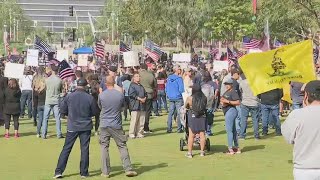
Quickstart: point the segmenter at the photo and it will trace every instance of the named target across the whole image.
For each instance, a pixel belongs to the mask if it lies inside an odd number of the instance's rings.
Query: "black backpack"
[[[196,118],[198,118],[206,114],[207,100],[206,96],[202,93],[201,92],[201,96],[194,97],[193,95],[192,102],[192,111]]]

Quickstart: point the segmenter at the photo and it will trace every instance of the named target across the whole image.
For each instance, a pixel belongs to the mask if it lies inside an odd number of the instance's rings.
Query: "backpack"
[[[207,103],[209,103],[212,98],[213,100],[214,94],[214,88],[209,84],[203,84],[201,87],[202,92],[203,92],[207,99]]]
[[[192,107],[191,109],[196,118],[198,118],[206,114],[207,99],[205,95],[202,93],[201,92],[201,96],[197,97],[193,96],[192,101]]]

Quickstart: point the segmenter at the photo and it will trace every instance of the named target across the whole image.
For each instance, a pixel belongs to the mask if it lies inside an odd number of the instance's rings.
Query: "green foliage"
[[[250,11],[250,5],[249,1],[243,0],[221,0],[216,2],[212,12],[211,19],[205,25],[208,29],[212,31],[213,37],[214,39],[227,40],[232,41],[239,40],[245,35],[251,35],[255,33],[257,29],[255,24],[252,20],[253,16]]]

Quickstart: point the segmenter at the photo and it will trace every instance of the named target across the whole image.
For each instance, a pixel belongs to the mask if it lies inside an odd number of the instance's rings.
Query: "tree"
[[[215,3],[210,20],[205,24],[209,31],[212,31],[213,38],[221,40],[227,40],[232,42],[236,40],[240,40],[244,35],[251,35],[256,33],[257,29],[256,25],[252,20],[252,15],[250,11],[250,7],[251,7],[249,2],[245,0],[220,0]]]

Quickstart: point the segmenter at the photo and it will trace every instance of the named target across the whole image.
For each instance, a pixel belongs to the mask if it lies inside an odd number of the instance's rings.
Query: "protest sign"
[[[179,54],[173,54],[173,56],[172,60],[175,62],[191,62],[191,53],[181,53]]]
[[[69,55],[69,51],[67,50],[57,50],[57,55],[56,59],[60,61],[60,62],[64,60],[66,60],[68,63]]]
[[[78,66],[87,66],[88,64],[88,54],[78,54]]]
[[[10,63],[6,63],[5,66],[4,76],[8,78],[14,78],[19,79],[23,77],[24,70],[25,66],[24,64]]]
[[[213,70],[219,72],[223,70],[223,69],[228,70],[229,65],[228,62],[229,61],[214,61],[213,64]]]
[[[124,66],[125,67],[130,67],[137,66],[141,65],[139,63],[139,57],[137,52],[131,51],[127,51],[129,52],[123,52]]]
[[[38,67],[39,50],[35,49],[28,49],[27,51],[27,55],[26,64],[27,66],[31,66]]]

